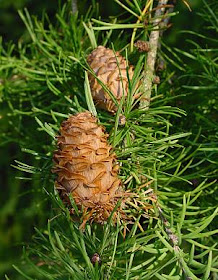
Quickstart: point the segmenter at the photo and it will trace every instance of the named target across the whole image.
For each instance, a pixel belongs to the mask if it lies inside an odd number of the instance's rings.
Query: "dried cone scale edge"
[[[121,56],[119,52],[114,53],[112,49],[106,48],[102,46],[99,46],[91,52],[87,58],[87,62],[94,72],[96,76],[110,91],[119,103],[124,95],[126,97],[128,93],[129,83],[127,75],[127,62],[123,56]],[[110,96],[103,88],[93,74],[89,73],[89,79],[92,95],[95,101],[97,106],[110,112],[114,114],[117,110],[117,106],[113,101]],[[132,80],[134,72],[134,68],[130,65],[128,69],[128,75],[130,80]]]
[[[103,126],[98,125],[97,120],[91,113],[86,111],[86,112],[76,114],[71,116],[66,120],[62,122],[60,130],[60,136],[57,137],[58,143],[58,149],[54,154],[54,165],[53,172],[57,174],[56,186],[63,201],[70,205],[69,194],[72,194],[76,204],[83,212],[83,225],[87,220],[94,221],[98,223],[102,223],[108,219],[117,203],[120,198],[124,195],[118,175],[119,166],[116,163],[116,157],[107,141],[108,136]],[[116,218],[117,214],[115,210],[113,217]],[[122,208],[122,203],[118,210]]]

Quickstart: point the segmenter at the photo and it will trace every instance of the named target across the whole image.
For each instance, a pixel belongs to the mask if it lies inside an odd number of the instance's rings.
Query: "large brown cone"
[[[58,176],[56,182],[56,186],[65,202],[70,202],[68,197],[70,193],[81,210],[83,205],[84,224],[88,220],[93,220],[99,223],[104,222],[110,215],[118,200],[122,194],[122,189],[117,175],[119,167],[116,163],[115,153],[111,153],[112,148],[107,142],[107,134],[104,133],[104,128],[97,124],[97,120],[88,112],[83,112],[70,117],[62,123],[60,130],[60,136],[58,136],[58,149],[54,154],[54,159],[55,165],[53,170]]]
[[[123,57],[117,52],[114,54],[113,50],[106,48],[102,46],[98,46],[95,50],[94,49],[88,57],[87,61],[90,66],[99,80],[105,85],[118,101],[118,105],[123,95],[127,97],[129,83],[127,76],[127,63],[124,57]],[[95,77],[91,74],[89,74],[89,80],[93,98],[98,106],[113,113],[116,112],[117,108],[116,104],[113,101],[108,93],[103,89],[101,85]],[[133,66],[129,66],[128,71],[128,76],[131,81],[134,73]]]

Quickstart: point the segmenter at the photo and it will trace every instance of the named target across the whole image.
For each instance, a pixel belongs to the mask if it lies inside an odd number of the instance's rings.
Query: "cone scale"
[[[131,81],[134,73],[133,66],[128,66],[127,62],[124,57],[121,56],[119,52],[114,53],[114,51],[110,49],[106,48],[102,46],[98,46],[95,50],[93,50],[86,60],[96,76],[96,77],[91,73],[89,73],[89,80],[93,98],[95,101],[97,106],[110,112],[114,114],[117,110],[117,107],[115,103],[111,98],[107,91],[106,91],[99,82],[99,79],[113,95],[119,104],[123,96],[126,97],[128,93],[129,84],[128,77]]]
[[[88,220],[94,221],[98,223],[102,223],[108,219],[117,203],[123,194],[122,190],[121,183],[118,177],[118,173],[119,167],[116,162],[116,157],[107,141],[107,135],[103,126],[98,125],[97,119],[88,112],[83,112],[69,117],[68,119],[61,124],[60,134],[57,138],[58,142],[58,149],[54,154],[54,165],[53,172],[57,174],[56,186],[64,202],[70,204],[69,195],[71,195],[77,205],[83,212],[83,224]]]

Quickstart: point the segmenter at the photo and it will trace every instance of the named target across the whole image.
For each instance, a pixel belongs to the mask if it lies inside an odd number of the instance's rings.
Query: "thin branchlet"
[[[142,83],[142,95],[140,103],[140,107],[147,110],[149,107],[152,88],[152,81],[153,83],[155,65],[157,53],[159,39],[160,35],[160,31],[159,29],[161,21],[161,17],[164,13],[165,9],[165,5],[167,4],[168,0],[160,0],[157,6],[154,17],[153,24],[154,30],[152,31],[151,32],[149,40],[149,46],[150,48],[147,55],[146,65],[146,69],[144,71],[144,77]]]
[[[167,219],[164,214],[163,210],[162,209],[158,203],[158,201],[156,198],[156,203],[159,215],[160,218],[166,233],[173,247],[174,252],[176,256],[181,255],[182,250],[179,246],[179,240],[178,236],[174,233],[173,232],[169,225],[170,225],[169,221]],[[189,277],[185,268],[183,265],[182,260],[181,262],[181,258],[182,257],[178,258],[178,262],[183,272],[185,279],[186,280],[191,280],[193,279]]]

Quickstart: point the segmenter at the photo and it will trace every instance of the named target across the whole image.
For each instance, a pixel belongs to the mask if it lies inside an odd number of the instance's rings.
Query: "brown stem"
[[[145,68],[144,74],[144,78],[142,84],[142,90],[143,94],[140,103],[140,108],[144,109],[148,109],[150,104],[150,100],[152,88],[152,83],[154,76],[154,70],[156,59],[157,54],[158,42],[160,36],[160,32],[159,28],[157,31],[157,27],[160,27],[161,19],[161,17],[164,13],[168,0],[159,0],[159,2],[156,9],[154,18],[153,23],[155,30],[151,31],[150,37],[149,40],[150,49],[147,55],[146,70]]]

